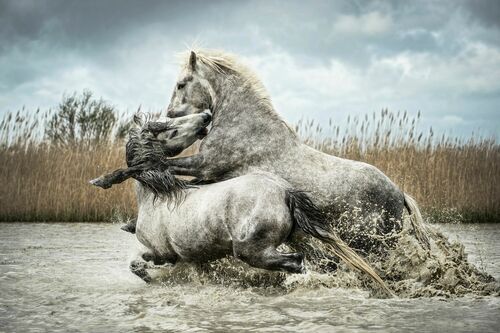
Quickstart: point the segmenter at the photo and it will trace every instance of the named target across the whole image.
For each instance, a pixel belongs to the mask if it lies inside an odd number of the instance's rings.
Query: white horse
[[[218,183],[193,188],[171,174],[168,170],[169,160],[164,157],[179,152],[192,144],[207,125],[205,112],[175,119],[164,123],[138,123],[142,129],[132,131],[127,146],[127,161],[129,168],[119,170],[91,181],[94,185],[107,188],[130,177],[137,179],[137,199],[139,211],[136,227],[137,239],[148,249],[130,264],[132,272],[146,281],[152,280],[146,270],[148,260],[156,264],[175,263],[179,261],[204,262],[229,256],[233,256],[254,267],[296,273],[304,272],[303,253],[281,253],[276,248],[291,239],[294,234],[303,232],[328,244],[335,254],[352,266],[368,274],[390,294],[389,289],[372,268],[333,233],[329,232],[323,225],[324,217],[305,193],[295,190],[285,180],[266,172],[256,172]],[[175,122],[181,122],[185,126],[178,126]],[[184,140],[173,140],[181,136]],[[152,134],[151,129],[157,130]]]
[[[286,180],[295,188],[309,193],[313,201],[329,217],[322,222],[324,226],[334,225],[342,237],[353,247],[367,251],[378,250],[379,240],[390,234],[400,232],[404,207],[412,214],[411,223],[416,236],[424,246],[429,247],[429,240],[417,205],[413,199],[398,188],[390,179],[374,166],[325,154],[301,143],[296,134],[277,114],[262,84],[254,74],[233,57],[222,52],[202,50],[190,53],[181,72],[169,106],[168,117],[176,117],[186,115],[208,107],[213,113],[212,128],[201,144],[199,154],[193,156],[174,159],[170,162],[172,173],[193,176],[207,182],[219,181],[243,175],[256,170],[266,171]]]

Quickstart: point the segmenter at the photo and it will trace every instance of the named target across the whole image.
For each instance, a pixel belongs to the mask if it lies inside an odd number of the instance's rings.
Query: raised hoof
[[[107,189],[112,187],[112,184],[111,184],[107,182],[103,179],[100,177],[101,178],[96,178],[92,180],[89,181],[89,183],[95,186],[103,188],[103,189]]]

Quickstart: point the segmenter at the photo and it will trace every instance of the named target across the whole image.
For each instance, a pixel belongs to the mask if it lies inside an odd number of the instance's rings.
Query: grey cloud
[[[364,67],[368,63],[374,51],[384,54],[398,52],[402,49],[438,52],[444,50],[437,47],[430,33],[443,24],[443,18],[456,9],[452,2],[420,2],[420,6],[412,2],[342,1],[312,1],[306,5],[301,1],[214,1],[73,1],[54,0],[50,1],[10,1],[2,3],[0,24],[3,52],[8,52],[11,44],[35,41],[49,43],[51,48],[78,50],[82,54],[94,55],[101,53],[105,57],[118,41],[124,43],[131,34],[148,34],[162,32],[178,47],[182,41],[190,41],[198,37],[203,41],[223,45],[232,45],[239,50],[262,53],[262,47],[257,41],[246,43],[257,30],[260,38],[269,40],[275,47],[285,49],[308,61],[327,61],[334,56]],[[385,35],[354,36],[332,31],[334,24],[347,15],[355,17],[373,12],[385,15],[395,23]],[[425,30],[428,34],[406,35],[400,33],[417,29]],[[227,43],[226,36],[233,39],[231,44]]]
[[[478,1],[470,0],[464,1],[464,6],[473,16],[476,19],[486,26],[492,26],[490,27],[500,28],[500,2],[496,0],[476,0]]]
[[[184,44],[198,40],[202,46],[229,50],[246,57],[266,61],[275,54],[288,55],[297,71],[315,68],[314,75],[328,70],[333,60],[349,70],[344,75],[356,76],[358,81],[372,79],[367,72],[381,59],[392,61],[399,55],[406,54],[411,58],[422,54],[432,59],[434,67],[450,60],[468,62],[465,58],[456,58],[472,43],[483,44],[492,50],[499,50],[500,30],[493,19],[500,7],[489,1],[320,1],[171,1],[25,0],[16,1],[0,0],[0,112],[26,105],[41,106],[56,104],[63,92],[89,88],[125,108],[133,109],[140,104],[156,107],[166,104],[177,71],[172,54],[184,49]],[[500,92],[495,85],[490,90],[467,92],[458,82],[445,87],[429,88],[403,100],[396,95],[387,100],[365,100],[354,93],[332,104],[327,94],[318,94],[314,85],[304,88],[303,80],[316,78],[298,75],[294,82],[284,81],[258,67],[285,115],[294,121],[301,110],[314,109],[314,117],[323,118],[335,111],[340,116],[348,112],[370,112],[382,107],[422,109],[438,116],[450,112],[445,101],[450,96],[464,94],[448,104],[465,122],[461,124],[464,128],[473,123],[473,111],[482,106],[481,119],[492,127],[499,128],[496,113]],[[396,92],[407,81],[395,70],[389,74],[394,80],[381,81],[387,86],[370,88]],[[287,93],[294,95],[304,108],[286,102]],[[452,74],[455,80],[467,79],[471,72],[467,67],[464,73]]]
[[[10,1],[2,3],[0,25],[2,33],[2,39],[11,42],[25,42],[33,40],[50,40],[55,46],[72,47],[104,47],[125,36],[131,31],[143,28],[151,24],[162,22],[172,29],[171,33],[179,32],[179,28],[197,30],[196,20],[184,23],[186,17],[193,18],[193,14],[204,10],[208,2],[196,1],[187,3],[179,1],[133,1],[129,0],[121,1],[90,1],[60,0],[42,1]]]

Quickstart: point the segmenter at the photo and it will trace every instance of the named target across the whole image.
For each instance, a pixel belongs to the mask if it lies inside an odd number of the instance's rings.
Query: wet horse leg
[[[282,253],[277,250],[275,245],[269,245],[269,243],[264,240],[252,241],[233,242],[233,249],[235,257],[254,267],[277,271],[285,271],[291,273],[305,273],[305,268],[303,264],[304,255],[301,253]]]
[[[169,171],[176,175],[191,176],[202,179],[203,174],[201,169],[204,158],[201,154],[197,154],[192,156],[184,157],[169,159],[167,164],[166,162],[166,167],[168,167]]]
[[[154,265],[158,265],[158,266],[167,264],[174,265],[177,260],[177,256],[173,254],[170,254],[162,256],[157,255],[150,250],[144,247],[138,254],[135,259],[130,262],[129,267],[132,273],[136,275],[146,282],[149,283],[153,280],[147,271],[147,269],[154,268]]]
[[[152,268],[150,261],[154,261],[155,257],[154,253],[145,246],[140,245],[139,249],[138,249],[134,259],[129,263],[129,268],[131,272],[139,277],[147,283],[149,283],[153,280],[147,271],[147,269]]]
[[[139,277],[144,281],[149,284],[152,280],[151,276],[149,274],[146,269],[150,268],[150,264],[147,262],[141,257],[131,261],[129,265],[131,272]]]

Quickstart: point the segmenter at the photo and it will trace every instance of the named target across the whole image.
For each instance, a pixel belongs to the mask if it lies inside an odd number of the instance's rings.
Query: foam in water
[[[481,295],[500,295],[500,285],[493,277],[468,262],[463,245],[457,242],[451,242],[441,233],[430,226],[426,226],[430,240],[430,250],[423,247],[417,240],[413,234],[408,221],[404,221],[402,231],[387,236],[388,242],[373,233],[379,247],[377,253],[363,257],[371,264],[397,296],[407,298],[440,296],[445,297],[460,296],[468,294]],[[183,263],[158,271],[156,277],[162,284],[169,285],[188,283],[201,285],[212,284],[242,288],[253,288],[268,293],[286,293],[305,288],[308,289],[320,287],[357,289],[369,291],[372,297],[385,297],[385,295],[369,277],[354,271],[338,260],[329,251],[329,247],[317,240],[308,237],[300,239],[301,244],[293,244],[283,245],[280,250],[289,252],[291,248],[300,248],[306,255],[307,274],[289,274],[274,272],[253,268],[233,258],[227,258],[203,264],[191,264]]]

